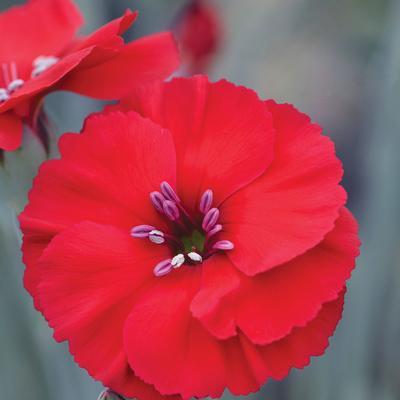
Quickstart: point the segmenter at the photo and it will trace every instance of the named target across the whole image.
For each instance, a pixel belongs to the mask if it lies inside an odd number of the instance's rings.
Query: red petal
[[[38,251],[37,244],[41,249],[45,242],[49,242],[55,233],[73,224],[86,220],[118,226],[128,231],[132,226],[145,223],[154,225],[162,229],[166,226],[151,205],[148,195],[164,180],[175,183],[175,153],[169,133],[134,113],[127,114],[114,113],[106,116],[100,114],[91,117],[87,120],[81,135],[71,134],[64,135],[60,142],[61,160],[53,160],[45,163],[41,168],[29,196],[30,202],[20,217],[21,227],[24,234],[24,258],[27,262],[27,268],[36,268],[35,257],[28,254],[29,250],[34,248],[35,255]],[[34,294],[35,287],[26,280],[27,289]]]
[[[152,384],[162,394],[180,393],[185,400],[194,397],[204,398],[208,395],[216,397],[221,396],[226,375],[225,365],[220,346],[191,315],[189,308],[190,302],[199,285],[200,269],[196,271],[188,267],[181,269],[163,277],[139,298],[126,322],[124,332],[124,343],[130,365],[143,380]]]
[[[264,175],[228,199],[221,208],[221,223],[227,231],[223,238],[233,241],[236,250],[229,252],[229,257],[240,270],[249,275],[253,275],[265,271],[290,260],[314,246],[321,241],[326,233],[332,230],[340,208],[344,204],[346,197],[345,192],[339,184],[342,176],[341,162],[336,158],[333,143],[326,137],[321,135],[321,127],[310,123],[310,118],[288,105],[277,105],[269,102],[268,107],[272,113],[277,131],[277,140],[274,159],[270,167]]]
[[[177,49],[173,37],[169,32],[148,36],[130,43],[122,48],[119,54],[108,61],[90,68],[80,69],[73,73],[61,85],[60,89],[68,90],[88,96],[103,99],[119,99],[131,93],[136,86],[157,80],[161,80],[169,76],[178,66],[179,62]]]
[[[54,335],[57,341],[68,340],[71,352],[79,365],[87,370],[91,376],[125,396],[149,399],[162,398],[151,386],[145,384],[136,377],[127,363],[122,341],[123,325],[131,309],[137,289],[147,281],[154,279],[152,269],[158,261],[168,256],[168,249],[163,246],[152,246],[150,242],[133,240],[127,232],[111,227],[87,222],[83,222],[68,229],[54,238],[41,257],[38,270],[40,272],[38,293],[45,317],[54,329]]]
[[[274,131],[270,115],[265,106],[252,90],[236,86],[224,80],[211,84],[205,76],[197,76],[189,79],[175,79],[170,82],[148,88],[130,100],[130,106],[142,114],[170,130],[174,138],[177,151],[178,173],[178,190],[186,206],[190,208],[197,208],[197,203],[202,193],[207,189],[213,189],[217,204],[264,172],[273,158]]]
[[[357,223],[349,211],[343,208],[334,228],[319,245],[291,261],[272,270],[250,278],[243,275],[240,289],[227,298],[221,301],[220,306],[205,318],[199,317],[212,334],[219,338],[224,339],[235,334],[231,326],[237,326],[253,343],[266,344],[276,341],[287,335],[295,327],[304,326],[317,315],[323,303],[333,300],[337,298],[355,265],[355,259],[359,253],[359,242],[357,234]]]
[[[133,12],[128,9],[122,17],[115,19],[104,25],[96,31],[85,37],[81,38],[75,43],[73,47],[67,50],[70,52],[82,49],[86,47],[97,46],[112,47],[116,46],[123,45],[123,40],[120,36],[134,23],[137,17],[138,12]]]
[[[343,298],[324,305],[317,317],[304,328],[297,328],[287,337],[264,347],[253,344],[242,335],[226,340],[218,340],[209,335],[197,321],[192,318],[188,308],[200,282],[195,270],[183,269],[176,273],[166,276],[139,298],[125,325],[124,341],[129,363],[139,377],[152,384],[162,393],[180,393],[184,399],[195,397],[219,397],[226,387],[235,394],[247,394],[258,389],[269,377],[280,378],[287,374],[290,368],[295,367],[302,368],[308,363],[311,356],[322,354],[328,344],[328,339],[332,334],[341,315]]]
[[[2,39],[0,45],[0,52],[2,56],[2,62],[16,62],[21,69],[31,68],[33,60],[40,55],[47,56],[58,55],[71,40],[78,29],[82,24],[83,20],[79,11],[71,0],[30,0],[24,5],[13,7],[6,11],[0,14],[0,36]]]
[[[207,326],[208,318],[212,319],[211,324],[215,324],[214,328],[218,333],[218,338],[226,338],[236,335],[236,326],[229,312],[224,314],[226,307],[219,307],[221,299],[225,298],[229,294],[238,289],[242,282],[236,269],[225,255],[216,255],[203,262],[202,267],[201,287],[191,303],[190,308],[194,316],[200,320]]]
[[[22,139],[22,135],[23,127],[21,119],[11,112],[8,112],[0,114],[0,151],[3,150],[10,151],[15,150],[21,145]]]
[[[324,353],[329,344],[329,339],[333,334],[342,314],[344,298],[344,290],[337,300],[324,304],[317,317],[304,327],[294,329],[291,334],[287,336],[283,339],[266,346],[257,346],[251,343],[244,335],[240,335],[239,339],[247,362],[252,371],[254,378],[261,384],[269,378],[281,380],[289,373],[292,368],[297,368],[301,369],[308,365],[312,356],[319,356]],[[249,393],[245,386],[239,387],[240,380],[239,379],[231,383],[237,386],[230,389],[236,395]]]

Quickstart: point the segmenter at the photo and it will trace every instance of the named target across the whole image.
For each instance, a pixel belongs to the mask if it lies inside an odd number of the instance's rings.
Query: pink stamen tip
[[[163,203],[163,209],[164,213],[171,221],[175,221],[176,220],[180,217],[180,213],[176,203],[170,200],[165,200]]]
[[[148,237],[148,236],[151,231],[156,229],[156,228],[150,225],[140,225],[133,227],[131,230],[131,236],[137,238],[144,238]]]
[[[202,226],[205,232],[209,232],[215,225],[219,217],[220,211],[216,208],[211,208],[206,214],[203,219]]]
[[[199,210],[204,214],[205,214],[210,210],[213,200],[213,193],[211,189],[209,189],[205,191],[201,197],[199,204]]]
[[[220,240],[222,241],[218,241],[213,245],[213,249],[220,250],[231,250],[234,248],[234,244],[231,241],[227,240]]]
[[[220,224],[216,224],[212,229],[207,232],[207,236],[210,237],[216,234],[222,230],[222,225]]]
[[[158,263],[155,267],[153,271],[155,276],[160,277],[165,275],[169,273],[173,268],[172,264],[171,263],[172,260],[171,259],[167,259]]]
[[[163,213],[163,204],[165,200],[164,196],[159,192],[157,191],[155,191],[150,193],[150,199],[154,207],[158,212]]]
[[[164,195],[166,199],[173,201],[176,203],[178,203],[180,202],[180,198],[168,182],[164,181],[163,181],[160,186],[162,194]]]

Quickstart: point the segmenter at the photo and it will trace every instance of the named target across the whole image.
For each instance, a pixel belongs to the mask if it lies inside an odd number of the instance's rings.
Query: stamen
[[[178,254],[172,258],[171,263],[171,264],[174,269],[176,269],[180,267],[184,264],[185,260],[185,258],[183,254]]]
[[[59,58],[54,56],[39,56],[33,61],[32,66],[33,64],[33,69],[31,75],[31,77],[36,77],[54,65],[59,61]]]
[[[2,103],[8,100],[10,96],[9,95],[7,90],[3,88],[0,88],[0,103]]]
[[[156,228],[150,225],[139,225],[137,226],[136,226],[131,229],[131,236],[133,237],[140,238],[144,238],[148,237],[148,236],[151,231],[156,229]]]
[[[160,192],[156,191],[150,193],[150,199],[153,205],[158,212],[163,213],[164,213],[163,208],[163,204],[166,199],[164,197]]]
[[[202,224],[202,228],[207,232],[211,230],[215,225],[219,217],[219,211],[217,208],[213,208],[209,210],[204,217]]]
[[[17,66],[15,62],[11,62],[10,67],[11,73],[11,77],[13,81],[18,79]]]
[[[8,65],[6,63],[2,63],[2,67],[3,77],[4,83],[8,86],[10,82],[10,78],[8,70]]]
[[[218,208],[212,207],[213,197],[213,191],[210,189],[206,190],[201,197],[199,204],[199,209],[203,216],[201,223],[201,228],[199,225],[198,212],[194,218],[188,213],[177,194],[168,182],[164,181],[160,184],[160,191],[155,191],[150,193],[150,198],[151,202],[157,211],[172,222],[167,223],[171,229],[171,233],[165,233],[150,225],[140,225],[136,226],[131,229],[131,236],[137,238],[148,238],[152,243],[159,244],[167,244],[175,256],[170,259],[164,260],[158,263],[154,269],[154,275],[159,276],[166,275],[174,269],[180,268],[183,264],[194,265],[201,263],[206,259],[221,251],[230,250],[234,249],[234,244],[228,240],[218,240],[213,237],[223,229],[221,224],[217,223],[220,216],[220,212]]]
[[[24,84],[24,80],[20,79],[15,79],[8,85],[8,89],[9,93],[12,93],[23,86]]]
[[[163,209],[164,213],[171,221],[175,221],[176,220],[180,217],[180,213],[178,208],[176,204],[172,201],[168,200],[165,200],[163,204]]]
[[[222,230],[222,225],[220,224],[216,224],[212,229],[207,232],[207,238],[209,238],[216,234]]]
[[[218,241],[213,245],[213,249],[220,250],[230,250],[234,249],[234,245],[231,241],[227,240],[220,240],[222,241]]]
[[[2,63],[3,78],[4,82],[7,86],[7,94],[9,95],[11,94],[18,89],[23,86],[24,82],[24,80],[18,78],[17,64],[15,62],[11,62],[9,67],[6,63]],[[7,100],[10,97],[8,96]],[[11,73],[11,77],[10,79],[10,75]]]
[[[39,66],[48,64],[54,60],[59,60],[55,57],[37,56],[32,63],[33,67],[39,67]]]
[[[150,241],[156,244],[162,244],[166,241],[165,240],[163,232],[154,229],[150,231],[148,236]]]
[[[195,252],[189,252],[187,255],[191,261],[195,262],[196,263],[201,263],[202,261],[203,260],[201,255]]]
[[[171,263],[172,260],[171,259],[167,259],[158,263],[153,270],[154,275],[158,277],[160,277],[165,275],[172,271],[173,267]]]
[[[169,184],[168,182],[164,181],[163,181],[160,186],[162,194],[164,195],[166,199],[173,201],[176,203],[180,203],[180,199],[174,190]]]
[[[201,197],[199,204],[199,210],[204,214],[206,214],[210,209],[212,204],[213,198],[213,193],[211,189],[209,189],[205,191]]]

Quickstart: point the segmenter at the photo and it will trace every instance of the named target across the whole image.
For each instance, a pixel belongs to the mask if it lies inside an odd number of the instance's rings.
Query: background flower
[[[36,307],[44,314],[59,341],[68,340],[76,361],[107,386],[125,395],[141,399],[154,398],[149,383],[163,395],[180,394],[185,400],[192,397],[221,396],[225,387],[236,395],[255,391],[269,378],[282,379],[292,367],[300,368],[308,364],[310,356],[323,353],[341,315],[345,285],[358,254],[357,225],[349,212],[343,206],[347,197],[339,182],[343,173],[330,140],[321,135],[321,129],[291,106],[259,101],[254,91],[222,81],[211,85],[203,76],[144,87],[135,97],[122,103],[121,109],[135,109],[141,114],[110,112],[88,118],[81,135],[64,135],[60,143],[61,159],[45,163],[35,181],[28,205],[20,218],[24,239],[25,285],[34,298]],[[167,271],[160,273],[160,262]]]
[[[42,99],[47,92],[55,90],[66,90],[101,99],[117,99],[122,97],[136,86],[155,79],[162,79],[171,74],[178,64],[176,49],[171,34],[165,33],[146,37],[125,45],[121,36],[135,20],[137,14],[127,10],[123,16],[109,23],[90,35],[83,37],[75,35],[82,24],[83,20],[72,0],[30,0],[25,5],[13,7],[0,14],[0,33],[3,38],[0,53],[1,70],[0,75],[0,149],[15,150],[21,143],[23,121],[32,126],[35,132]]]
[[[215,1],[203,0],[191,0],[180,11],[176,17],[173,28],[182,52],[183,62],[182,68],[189,74],[200,73],[206,73],[210,66],[221,45],[222,39],[222,21]]]

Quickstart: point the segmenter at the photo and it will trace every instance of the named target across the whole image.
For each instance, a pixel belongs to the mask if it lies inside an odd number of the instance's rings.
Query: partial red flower
[[[174,30],[182,52],[183,64],[189,74],[199,73],[203,73],[207,71],[215,55],[221,44],[222,28],[221,20],[216,7],[212,0],[190,0],[177,17]]]
[[[13,150],[20,146],[22,131],[22,123],[34,124],[37,110],[43,96],[50,91],[59,90],[67,90],[99,99],[120,99],[139,84],[167,77],[178,66],[177,51],[170,33],[166,32],[142,38],[125,45],[121,35],[129,28],[137,16],[129,10],[121,17],[109,23],[85,38],[75,35],[84,20],[72,0],[29,0],[25,5],[13,7],[0,14],[0,33],[1,39],[0,50],[0,149]]]
[[[143,400],[162,398],[186,399],[221,396],[225,388],[237,396],[256,391],[270,378],[281,379],[293,368],[302,368],[310,362],[310,357],[323,354],[341,316],[345,289],[359,251],[356,221],[345,207],[346,195],[340,184],[342,169],[331,141],[321,134],[321,128],[292,106],[261,101],[253,91],[224,81],[210,83],[204,75],[148,86],[112,111],[88,117],[81,134],[65,134],[59,142],[61,159],[46,162],[41,168],[29,196],[29,203],[20,218],[23,235],[23,258],[26,265],[25,286],[54,330],[56,341],[68,340],[74,359],[93,376],[118,393]]]

